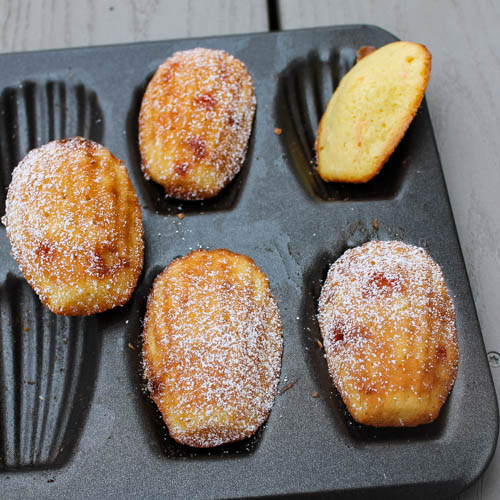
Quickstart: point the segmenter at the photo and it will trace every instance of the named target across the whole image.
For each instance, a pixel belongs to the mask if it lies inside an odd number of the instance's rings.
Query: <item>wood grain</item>
[[[426,95],[461,243],[487,350],[500,352],[500,337],[498,330],[500,319],[500,221],[498,216],[500,185],[500,100],[497,95],[500,85],[500,30],[500,2],[493,0],[480,0],[473,2],[460,2],[452,0],[402,2],[398,0],[377,0],[347,2],[343,0],[317,0],[312,3],[299,0],[279,0],[279,12],[282,29],[287,29],[326,25],[360,23],[374,24],[386,29],[401,38],[426,44],[433,55],[432,75]],[[483,478],[458,498],[464,499],[496,499],[500,497],[500,457],[498,452]],[[492,369],[498,395],[500,391],[500,367]]]
[[[250,2],[238,2],[234,0],[188,1],[168,0],[89,0],[85,1],[71,0],[0,0],[0,52],[8,52],[119,43],[128,42],[262,31],[267,31],[268,26],[266,4],[265,0],[254,0]]]

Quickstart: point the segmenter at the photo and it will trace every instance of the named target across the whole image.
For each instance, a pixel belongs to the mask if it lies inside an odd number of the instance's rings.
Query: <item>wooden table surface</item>
[[[224,0],[15,0],[0,0],[0,52],[8,52],[223,34],[253,32],[352,23],[376,24],[401,38],[426,44],[433,56],[432,76],[426,95],[460,239],[486,346],[488,352],[500,352],[500,337],[497,330],[500,320],[500,224],[498,216],[500,185],[500,100],[497,95],[500,88],[500,30],[500,3],[496,0],[421,0],[410,2],[395,0],[314,0],[254,0],[250,1]],[[498,453],[481,479],[457,498],[492,500],[500,497],[500,459]],[[500,369],[491,357],[492,372],[498,393],[500,386]]]

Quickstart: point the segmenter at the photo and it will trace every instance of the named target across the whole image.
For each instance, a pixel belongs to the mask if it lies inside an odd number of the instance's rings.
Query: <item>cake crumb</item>
[[[279,392],[280,395],[284,394],[284,393],[290,389],[297,383],[298,379],[299,378],[297,378],[283,387]]]
[[[373,227],[377,232],[379,228],[379,224],[378,219],[373,219],[372,224]]]
[[[317,343],[320,348],[323,348],[323,346],[322,342],[318,339],[317,338]]]
[[[128,347],[132,350],[135,350],[134,346],[130,343],[128,343]]]
[[[280,128],[275,128],[274,131],[275,134],[279,136],[280,135],[282,134],[282,129]]]
[[[361,46],[358,50],[356,56],[357,54],[356,62],[358,62],[368,55],[375,51],[376,47],[368,45],[369,46]]]
[[[178,213],[177,215],[178,219],[182,220],[185,217],[183,213]]]
[[[318,398],[319,397],[319,393],[316,391],[312,393],[312,397],[314,398]]]

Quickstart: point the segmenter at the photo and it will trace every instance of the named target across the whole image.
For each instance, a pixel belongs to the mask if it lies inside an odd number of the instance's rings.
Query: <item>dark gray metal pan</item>
[[[441,498],[461,491],[479,476],[493,456],[498,432],[497,404],[479,326],[450,207],[427,108],[424,102],[404,139],[379,176],[365,186],[325,185],[312,170],[312,147],[317,123],[336,84],[354,62],[357,47],[368,44],[379,46],[394,40],[391,34],[371,26],[342,26],[320,29],[6,55],[0,56],[0,204],[2,209],[12,170],[28,150],[53,139],[79,134],[100,142],[126,163],[143,208],[146,247],[144,271],[132,299],[126,306],[91,318],[58,318],[43,308],[14,263],[4,229],[0,229],[0,479],[3,498],[189,498],[276,495],[335,494],[341,497]],[[172,259],[198,247],[225,248],[251,256],[268,276],[281,311],[284,328],[284,352],[280,388],[291,387],[279,394],[268,422],[253,439],[209,451],[194,450],[173,443],[144,390],[140,363],[141,327],[147,298],[153,279]],[[455,303],[461,355],[458,379],[437,422],[415,429],[371,429],[352,422],[330,380],[323,354],[316,342],[320,336],[316,320],[317,298],[329,265],[347,248],[375,239],[398,239],[425,247],[442,268]],[[188,203],[165,199],[161,188],[143,178],[137,146],[137,115],[144,88],[157,66],[174,51],[199,46],[224,49],[244,61],[255,80],[258,109],[246,161],[239,176],[214,200]],[[274,127],[283,128],[280,136],[273,134]],[[174,215],[182,210],[183,221]]]

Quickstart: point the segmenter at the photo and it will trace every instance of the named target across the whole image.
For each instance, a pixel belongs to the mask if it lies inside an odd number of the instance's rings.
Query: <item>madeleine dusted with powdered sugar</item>
[[[347,251],[332,265],[322,290],[319,302],[319,322],[329,368],[333,380],[353,418],[360,423],[379,427],[392,426],[396,427],[413,426],[429,423],[436,419],[455,381],[459,356],[453,303],[447,291],[441,269],[423,249],[396,241],[374,241]]]
[[[90,315],[127,303],[135,287],[143,266],[143,229],[139,204],[125,166],[102,145],[80,137],[51,142],[30,152],[14,170],[6,201],[6,213],[3,219],[12,248],[12,253],[25,277],[47,307],[57,315]]]
[[[256,103],[252,79],[244,64],[224,51],[199,48],[175,53],[161,64],[147,87],[141,106],[139,118],[139,144],[144,174],[164,187],[167,195],[177,199],[198,200],[215,196],[229,183],[240,170],[245,157],[255,111]]]
[[[249,257],[222,250],[198,250],[175,260],[156,278],[148,302],[144,330],[143,358],[150,396],[158,407],[168,428],[171,437],[180,443],[200,448],[211,447],[240,440],[250,436],[265,422],[273,405],[279,379],[282,349],[282,328],[279,312],[266,276]]]

